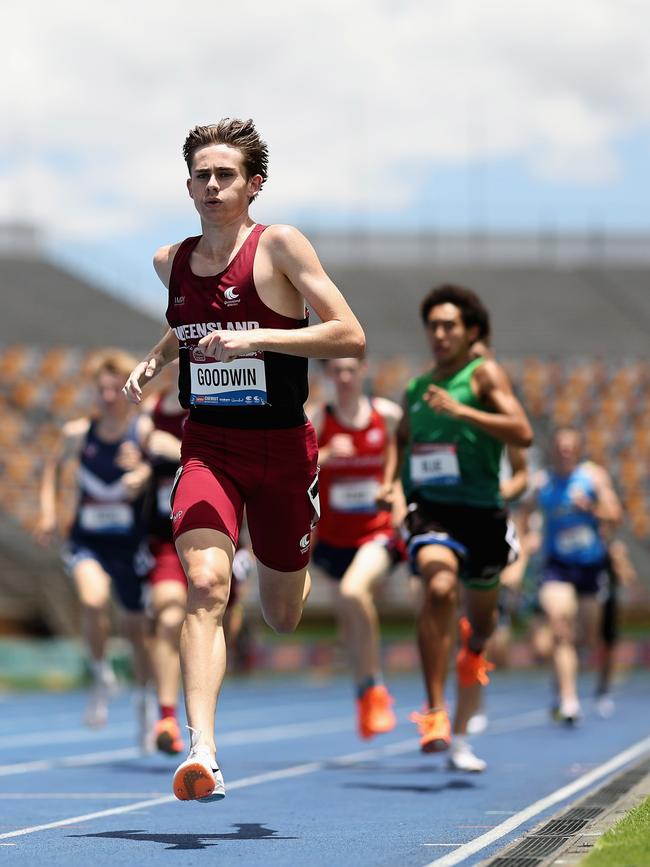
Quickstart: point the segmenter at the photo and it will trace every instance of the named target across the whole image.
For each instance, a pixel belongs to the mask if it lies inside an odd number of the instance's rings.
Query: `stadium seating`
[[[556,361],[530,357],[519,361],[505,359],[504,364],[535,426],[538,441],[543,449],[552,426],[569,423],[584,431],[588,454],[611,469],[627,511],[633,533],[641,540],[650,541],[650,365],[640,361],[608,363],[599,358]],[[40,356],[27,346],[14,345],[0,348],[0,407],[3,413],[0,441],[4,455],[0,475],[1,509],[10,508],[27,529],[33,529],[37,517],[38,486],[44,458],[55,447],[62,422],[92,409],[92,386],[88,377],[90,353],[67,347],[52,347]],[[399,400],[404,383],[423,368],[401,356],[373,361],[373,392]],[[327,393],[320,367],[312,365],[312,399]],[[71,501],[73,477],[68,478],[67,497]]]

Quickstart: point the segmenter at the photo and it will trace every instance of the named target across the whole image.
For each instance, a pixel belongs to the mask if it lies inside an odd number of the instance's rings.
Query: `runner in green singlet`
[[[532,441],[532,429],[503,369],[492,358],[472,358],[472,344],[490,334],[489,314],[476,294],[467,288],[445,285],[432,290],[421,303],[421,314],[435,362],[432,370],[412,380],[406,388],[403,419],[398,430],[397,465],[387,468],[387,482],[395,482],[400,474],[408,504],[406,523],[412,569],[422,580],[422,597],[417,619],[418,641],[428,703],[425,713],[412,715],[420,730],[422,752],[435,752],[450,749],[450,765],[459,770],[482,771],[486,764],[475,756],[466,739],[467,723],[477,704],[480,687],[488,682],[488,664],[482,652],[495,624],[500,570],[516,557],[516,537],[508,521],[499,486],[499,465],[504,445],[527,447]],[[457,658],[459,693],[453,739],[444,700],[444,687],[453,639],[459,578],[465,583],[467,615],[461,622],[461,649]]]

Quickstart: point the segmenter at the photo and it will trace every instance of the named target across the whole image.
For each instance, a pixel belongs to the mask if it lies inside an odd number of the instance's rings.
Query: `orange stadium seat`
[[[0,353],[0,381],[4,381],[10,383],[14,382],[28,367],[32,358],[32,352],[28,347],[21,345],[7,347]]]

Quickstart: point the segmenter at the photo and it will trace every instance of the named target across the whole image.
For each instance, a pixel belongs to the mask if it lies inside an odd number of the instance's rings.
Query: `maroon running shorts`
[[[309,562],[310,533],[317,519],[317,468],[318,446],[315,432],[310,422],[288,429],[258,430],[221,428],[187,420],[183,431],[181,465],[171,497],[174,540],[191,529],[215,529],[227,535],[236,548],[245,506],[251,543],[256,557],[264,565],[277,571],[290,572],[305,568]]]
[[[148,576],[148,580],[152,586],[165,581],[174,581],[187,586],[187,580],[173,542],[159,539],[150,539],[149,546],[154,564]]]

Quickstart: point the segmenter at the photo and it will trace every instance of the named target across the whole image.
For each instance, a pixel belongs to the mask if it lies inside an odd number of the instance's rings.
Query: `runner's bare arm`
[[[509,380],[504,370],[494,360],[487,360],[474,371],[474,380],[479,398],[492,408],[493,412],[482,411],[458,402],[451,397],[448,392],[434,385],[429,386],[424,398],[430,407],[436,412],[453,417],[473,425],[498,440],[506,444],[527,448],[533,443],[533,432],[522,406],[513,393]]]
[[[365,336],[361,326],[341,293],[325,272],[311,244],[297,229],[289,226],[273,226],[267,229],[267,246],[274,269],[283,275],[319,316],[322,322],[302,329],[256,329],[249,331],[226,331],[212,332],[198,342],[208,355],[223,362],[248,352],[271,351],[308,358],[363,357],[365,350]]]
[[[527,461],[526,450],[515,446],[509,445],[507,448],[507,454],[512,472],[511,478],[504,480],[501,484],[501,492],[503,499],[507,502],[514,500],[521,496],[526,490],[528,486],[528,465]]]
[[[404,454],[410,438],[410,431],[409,416],[407,408],[407,401],[405,396],[400,408],[401,414],[401,418],[396,426],[393,438],[393,446],[387,453],[384,474],[384,484],[388,485],[393,484],[400,479]]]
[[[622,507],[609,474],[604,467],[591,463],[590,470],[594,483],[597,498],[596,502],[592,507],[592,511],[595,517],[602,522],[609,525],[612,530],[621,523],[623,515]]]
[[[45,545],[51,543],[57,528],[59,486],[61,470],[65,463],[79,455],[84,438],[87,434],[90,423],[87,418],[79,418],[66,423],[63,427],[59,445],[46,461],[43,471],[40,490],[40,515],[35,534],[39,543]]]

